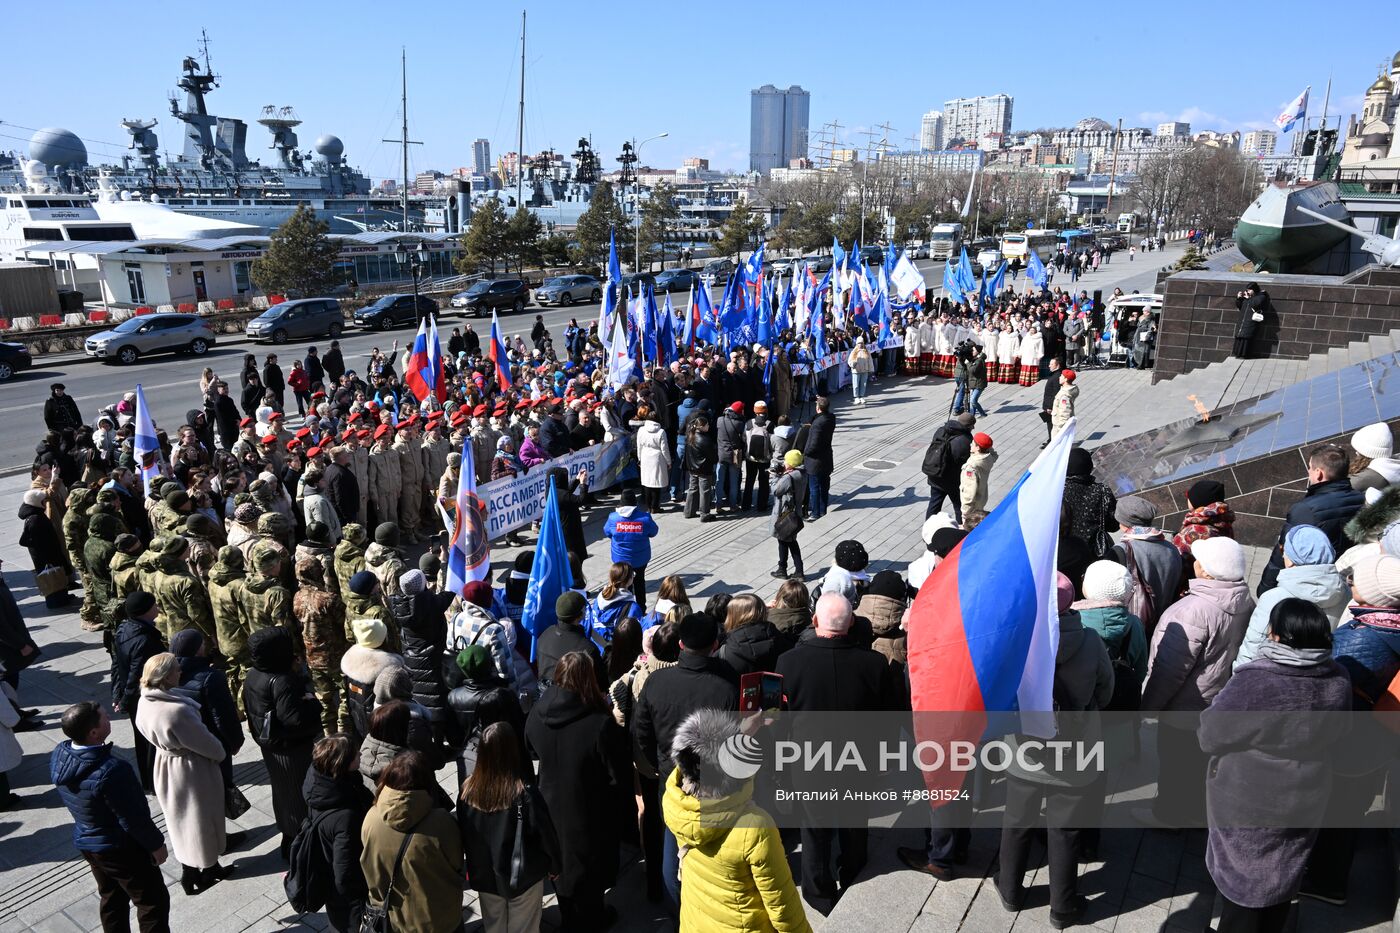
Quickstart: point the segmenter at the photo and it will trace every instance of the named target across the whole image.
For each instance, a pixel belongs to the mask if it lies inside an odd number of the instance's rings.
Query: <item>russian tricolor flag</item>
[[[493,310],[490,337],[489,356],[495,365],[496,379],[501,392],[508,392],[512,383],[509,370],[508,357],[506,347],[502,338],[496,313]]]
[[[475,463],[472,443],[463,444],[458,487],[452,521],[444,524],[450,536],[447,558],[446,589],[459,596],[468,582],[488,579],[490,571],[490,548],[487,531],[487,515],[485,502],[477,495],[475,476]]]
[[[420,320],[420,325],[407,364],[404,382],[420,402],[430,395],[435,396],[440,404],[445,402],[447,396],[441,348],[434,317],[427,315]]]
[[[1074,442],[1075,423],[1072,419],[996,508],[939,565],[922,586],[909,613],[908,634],[910,679],[916,739],[947,746],[953,741],[979,742],[992,712],[1020,711],[1022,733],[1053,738],[1053,684],[1059,631],[1056,592],[1056,563],[1061,504],[1068,458]],[[929,771],[924,776],[930,790],[959,788],[966,774],[959,771]]]

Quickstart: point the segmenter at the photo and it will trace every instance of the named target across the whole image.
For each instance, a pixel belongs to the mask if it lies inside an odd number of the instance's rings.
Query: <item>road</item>
[[[0,476],[27,468],[42,433],[42,403],[52,382],[63,382],[85,416],[94,419],[98,410],[117,401],[140,382],[156,423],[171,432],[183,422],[186,410],[199,404],[198,378],[206,365],[235,386],[244,353],[256,352],[261,363],[267,352],[277,352],[285,373],[313,342],[324,352],[329,340],[293,341],[280,347],[250,344],[240,336],[228,335],[202,358],[169,355],[150,358],[128,368],[87,359],[61,358],[21,374],[0,386],[0,435],[12,440],[0,450]],[[1181,248],[1169,248],[1166,252],[1141,255],[1131,264],[1121,252],[1116,262],[1084,277],[1078,287],[1110,291],[1116,285],[1126,291],[1151,291],[1157,267],[1179,256]],[[520,314],[509,313],[500,318],[504,334],[527,336],[536,314],[540,314],[560,345],[563,328],[573,316],[583,324],[597,319],[598,304],[581,303],[569,308],[528,308]],[[413,339],[414,330],[406,326],[388,333],[348,330],[340,340],[348,368],[362,370],[372,348],[388,349],[397,338],[401,347]],[[943,263],[921,260],[916,265],[939,294]],[[442,339],[467,320],[449,308],[438,321]],[[488,318],[469,320],[478,333],[490,332]],[[672,303],[685,304],[685,293],[672,294]],[[1024,278],[1013,285],[1025,288]]]

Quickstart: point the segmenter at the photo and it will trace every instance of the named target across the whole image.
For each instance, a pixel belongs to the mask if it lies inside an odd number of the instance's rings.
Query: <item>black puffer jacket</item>
[[[244,733],[238,718],[238,712],[225,675],[222,671],[215,669],[206,657],[181,657],[178,661],[181,672],[180,684],[174,692],[190,697],[200,704],[200,715],[203,722],[220,741],[230,758],[240,750],[244,742]]]
[[[312,693],[310,684],[300,672],[293,670],[294,652],[291,636],[285,628],[267,627],[254,632],[248,641],[253,667],[246,675],[244,686],[244,703],[250,734],[262,747],[275,751],[287,751],[299,746],[311,744],[321,733],[321,704]],[[263,732],[270,712],[271,734],[264,739]]]
[[[744,435],[745,422],[742,414],[727,409],[718,421],[716,428],[719,462],[731,464],[736,463],[736,454],[740,455],[738,459],[742,460],[742,455],[745,448]]]
[[[150,658],[167,650],[165,640],[153,622],[145,622],[129,619],[121,623],[113,637],[112,672],[112,701],[128,714],[133,711],[140,693],[140,679],[145,663]]]
[[[349,901],[363,900],[366,896],[366,885],[359,861],[362,849],[360,829],[365,816],[373,804],[373,797],[356,770],[337,781],[312,767],[308,769],[303,788],[310,819],[317,822],[316,832],[322,848],[322,858],[332,867],[331,896]]]
[[[423,706],[434,723],[446,720],[446,691],[443,666],[447,634],[447,624],[444,613],[453,596],[449,593],[432,593],[426,591],[412,596],[399,594],[390,597],[390,608],[400,628],[402,656],[413,683],[413,699]]]
[[[740,675],[757,672],[774,671],[779,655],[794,643],[769,622],[763,621],[744,625],[728,633],[719,654],[720,658],[727,663]]]
[[[1283,543],[1289,531],[1297,525],[1314,525],[1327,535],[1336,553],[1340,554],[1352,544],[1344,530],[1346,525],[1361,509],[1365,503],[1364,492],[1353,489],[1348,478],[1343,478],[1310,485],[1303,499],[1294,504],[1288,511],[1276,545],[1262,576],[1257,592],[1260,595],[1276,586],[1279,572],[1283,569]]]

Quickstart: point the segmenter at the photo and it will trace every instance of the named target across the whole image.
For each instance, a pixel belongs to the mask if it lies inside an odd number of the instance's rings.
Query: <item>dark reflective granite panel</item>
[[[1094,449],[1094,459],[1099,477],[1120,495],[1197,478],[1204,474],[1350,432],[1372,422],[1400,419],[1400,354],[1392,353],[1215,410],[1208,423],[1187,419]],[[1303,469],[1296,454],[1251,464],[1246,474],[1237,477],[1242,492],[1295,480]]]

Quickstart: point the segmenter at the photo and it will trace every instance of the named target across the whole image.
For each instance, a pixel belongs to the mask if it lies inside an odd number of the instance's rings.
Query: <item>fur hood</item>
[[[730,774],[724,766],[732,753],[724,750],[737,731],[736,716],[719,710],[701,709],[689,715],[676,730],[670,747],[678,768],[681,789],[688,795],[701,799],[716,799],[732,795],[744,785],[745,781],[737,776]]]
[[[341,661],[341,670],[345,676],[361,684],[373,685],[381,672],[392,667],[404,668],[405,663],[400,655],[380,649],[370,649],[356,644],[349,647]]]
[[[1366,543],[1380,540],[1389,525],[1400,519],[1400,485],[1388,487],[1381,491],[1379,498],[1363,507],[1345,526],[1344,532],[1348,539],[1357,543]]]

